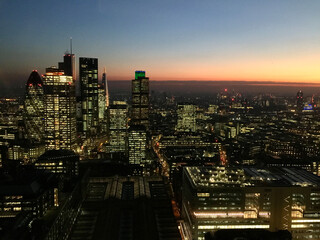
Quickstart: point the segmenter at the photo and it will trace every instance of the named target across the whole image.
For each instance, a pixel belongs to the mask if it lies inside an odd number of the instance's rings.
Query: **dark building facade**
[[[301,90],[297,92],[297,103],[296,101],[298,111],[302,111],[303,109],[304,104],[303,101],[303,93]]]
[[[82,120],[82,131],[85,136],[95,135],[97,133],[97,129],[99,120],[99,111],[98,90],[99,92],[98,83],[98,58],[85,58],[81,57],[79,60],[79,65],[80,87],[81,100]]]

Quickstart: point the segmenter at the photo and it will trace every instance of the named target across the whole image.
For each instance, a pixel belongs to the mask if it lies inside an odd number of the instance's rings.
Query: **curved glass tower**
[[[27,139],[31,141],[31,142],[40,143],[44,141],[44,97],[43,84],[42,80],[40,76],[35,69],[30,75],[27,82],[26,87],[26,93],[24,105],[25,105],[25,115],[26,135]]]

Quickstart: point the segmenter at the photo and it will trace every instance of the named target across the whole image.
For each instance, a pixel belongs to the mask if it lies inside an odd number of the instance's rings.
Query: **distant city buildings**
[[[297,96],[296,103],[298,111],[302,111],[304,106],[303,93],[300,89],[297,93]]]
[[[177,123],[176,130],[182,132],[195,132],[196,130],[196,106],[192,104],[179,104],[178,106],[177,113],[178,117],[177,118]]]
[[[43,238],[54,240],[82,237],[84,232],[88,237],[106,237],[120,239],[178,239],[177,225],[183,239],[218,239],[222,236],[233,236],[238,239],[247,236],[264,236],[269,238],[292,239],[320,239],[320,179],[320,135],[320,95],[304,96],[301,90],[289,96],[277,96],[267,93],[249,96],[232,89],[195,97],[184,91],[180,94],[150,89],[149,80],[144,71],[135,71],[135,79],[126,84],[127,92],[115,91],[114,82],[110,82],[112,94],[109,93],[106,70],[99,79],[97,58],[79,58],[79,80],[76,82],[75,55],[66,53],[59,67],[48,67],[42,78],[35,70],[31,73],[26,85],[24,98],[0,98],[0,233],[10,239]],[[76,94],[76,84],[80,94]]]

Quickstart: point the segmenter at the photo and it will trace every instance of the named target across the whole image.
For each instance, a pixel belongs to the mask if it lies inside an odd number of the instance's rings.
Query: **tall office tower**
[[[215,166],[211,167],[185,167],[183,171],[182,204],[182,217],[185,221],[187,227],[192,234],[192,239],[204,240],[204,234],[209,231],[215,231],[219,229],[264,229],[272,231],[279,230],[287,230],[291,232],[293,239],[320,239],[320,222],[319,218],[320,200],[320,178],[303,170],[298,169],[280,168],[232,167],[224,167]]]
[[[75,55],[71,53],[71,54],[66,53],[64,56],[64,72],[66,76],[72,76],[72,77],[75,82],[76,78],[75,63]]]
[[[297,93],[297,98],[296,96],[297,100],[296,98],[297,102],[296,102],[297,104],[297,108],[299,111],[303,110],[304,103],[303,102],[303,93],[300,89]]]
[[[109,130],[110,148],[110,152],[122,152],[126,154],[127,154],[128,129],[128,106],[125,101],[124,103],[115,103],[111,105],[108,109],[109,115]]]
[[[72,77],[75,82],[76,78],[75,61],[75,56],[72,52],[72,37],[70,40],[70,53],[67,51],[64,56],[64,60],[63,62],[59,62],[59,70],[63,70],[64,71],[64,75],[68,76],[72,76]]]
[[[27,140],[33,143],[40,143],[44,141],[44,121],[43,117],[44,111],[44,96],[43,83],[41,78],[37,71],[34,70],[30,75],[27,81],[26,88],[25,103],[24,101],[25,112],[24,117],[26,136]]]
[[[132,108],[131,121],[130,125],[144,125],[148,131],[149,127],[149,78],[145,77],[145,71],[136,71],[135,74],[135,78],[132,82]]]
[[[76,146],[76,123],[75,88],[74,82],[71,76],[65,76],[61,70],[52,67],[47,69],[47,73],[43,76],[44,90],[44,98],[45,138],[46,148],[47,150],[54,149],[74,149]]]
[[[82,131],[85,136],[93,136],[98,133],[97,126],[98,128],[99,117],[98,94],[98,58],[86,58],[80,57],[79,62],[80,89],[82,107]]]
[[[108,108],[110,104],[109,99],[109,93],[108,88],[107,77],[105,68],[104,67],[104,71],[102,75],[102,86],[104,90],[105,98],[105,102],[106,108]]]
[[[147,141],[146,134],[146,130],[145,126],[141,125],[134,125],[129,128],[128,138],[129,152],[129,164],[138,164],[144,166],[146,163],[146,147]]]
[[[195,132],[196,130],[196,106],[192,104],[179,104],[178,107],[177,112],[178,118],[176,128],[177,131],[184,132]]]

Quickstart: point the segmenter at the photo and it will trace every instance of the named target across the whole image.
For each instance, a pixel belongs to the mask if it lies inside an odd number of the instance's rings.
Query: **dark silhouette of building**
[[[181,239],[176,222],[174,217],[170,199],[168,193],[168,186],[166,186],[160,177],[122,177],[116,176],[114,177],[93,177],[89,178],[89,184],[87,190],[86,196],[81,207],[81,210],[70,235],[70,239],[77,239],[85,236],[89,239],[125,239],[142,240],[146,239],[159,240],[177,240]]]
[[[75,66],[75,55],[71,53],[71,54],[66,53],[64,56],[64,72],[66,76],[72,76],[72,77],[75,82],[76,77]]]
[[[275,231],[277,232],[272,232],[267,230],[259,229],[246,229],[242,230],[234,229],[226,229],[224,230],[219,230],[215,232],[210,232],[205,234],[205,240],[241,240],[258,240],[256,239],[263,240],[290,240],[293,238],[292,237],[289,231],[285,230]]]
[[[50,150],[42,154],[34,164],[37,169],[42,169],[57,174],[61,174],[67,177],[67,178],[71,178],[77,176],[79,173],[79,156],[74,153],[73,151],[69,150]]]
[[[303,99],[303,93],[300,89],[297,93],[297,102],[296,100],[297,108],[300,112],[301,110],[302,112],[304,104]]]

